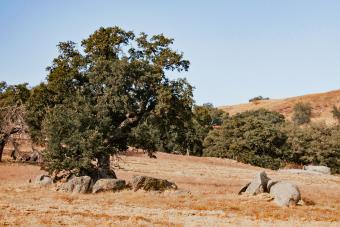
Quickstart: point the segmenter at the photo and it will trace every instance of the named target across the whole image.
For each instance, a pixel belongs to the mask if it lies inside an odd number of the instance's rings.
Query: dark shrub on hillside
[[[284,154],[284,159],[289,162],[299,163],[305,165],[311,164],[318,165],[323,165],[327,166],[331,168],[332,172],[340,172],[340,127],[328,127],[322,124],[314,124],[304,127],[298,127],[289,123],[284,129],[284,131],[288,137]]]
[[[293,115],[292,119],[295,124],[300,125],[309,123],[311,118],[312,109],[310,104],[308,103],[304,103],[300,102],[296,104],[295,104],[293,108]]]
[[[283,156],[282,149],[286,141],[286,135],[281,130],[281,128],[284,123],[284,116],[276,112],[272,112],[261,108],[260,110],[244,112],[231,117],[225,120],[221,128],[212,130],[208,135],[204,142],[204,156],[210,156],[228,158],[234,159],[245,163],[273,169],[278,169],[281,163],[281,159]]]
[[[251,102],[263,100],[269,100],[269,97],[265,97],[267,98],[261,96],[257,96],[248,100],[250,101],[248,102]]]

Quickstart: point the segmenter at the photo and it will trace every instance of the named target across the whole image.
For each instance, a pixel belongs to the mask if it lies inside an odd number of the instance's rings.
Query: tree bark
[[[7,142],[9,138],[10,134],[5,134],[1,137],[3,138],[0,138],[0,163],[2,160],[2,156],[5,145]]]
[[[101,154],[98,158],[98,179],[105,178],[116,178],[116,176],[113,170],[111,170],[110,165],[110,155],[108,154]]]

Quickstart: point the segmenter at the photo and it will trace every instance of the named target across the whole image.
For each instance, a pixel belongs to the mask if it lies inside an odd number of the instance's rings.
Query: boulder
[[[96,193],[104,191],[117,191],[125,188],[126,187],[126,183],[125,180],[115,179],[99,179],[94,185],[92,189],[92,193]]]
[[[131,184],[132,187],[134,191],[136,191],[140,189],[142,189],[146,191],[164,191],[169,189],[173,189],[175,190],[177,189],[177,185],[176,184],[163,179],[159,179],[151,177],[145,176],[135,176],[132,181]]]
[[[329,167],[325,166],[321,166],[307,165],[309,166],[304,166],[303,169],[307,171],[311,171],[323,174],[331,174],[331,171]]]
[[[39,175],[35,178],[35,184],[44,186],[49,185],[51,185],[53,182],[52,178],[50,176],[43,174]]]
[[[270,179],[270,177],[269,179],[264,171],[258,173],[254,176],[253,180],[242,188],[239,193],[240,194],[243,192],[253,195],[256,195],[268,191],[267,188],[267,184]]]
[[[301,196],[299,188],[294,184],[286,181],[269,181],[267,186],[270,193],[274,198],[274,201],[277,205],[282,206],[288,206],[295,205],[301,200]]]
[[[322,173],[314,171],[307,170],[301,169],[280,169],[277,171],[285,173],[300,174],[309,174],[318,175],[322,174]]]
[[[65,183],[63,183],[57,188],[57,192],[58,191],[73,193],[86,193],[90,191],[92,180],[89,176],[82,176],[80,177],[74,177],[69,180]]]

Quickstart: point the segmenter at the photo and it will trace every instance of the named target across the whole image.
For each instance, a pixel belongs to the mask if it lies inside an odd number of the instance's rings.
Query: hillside
[[[324,93],[319,93],[306,95],[288,98],[282,99],[276,99],[256,101],[254,102],[236,105],[226,106],[219,107],[231,115],[241,112],[249,110],[255,110],[261,108],[269,109],[270,110],[279,112],[289,119],[291,118],[293,110],[293,106],[298,102],[310,103],[312,107],[312,121],[317,122],[323,121],[328,124],[334,124],[335,122],[332,116],[331,112],[333,105],[340,106],[340,90],[337,90],[328,92]]]
[[[61,225],[82,226],[286,226],[339,226],[340,218],[340,180],[339,176],[301,175],[265,170],[270,178],[280,180],[288,180],[299,185],[305,205],[287,208],[279,207],[264,197],[256,196],[237,195],[238,190],[251,179],[255,174],[263,169],[225,159],[192,157],[167,154],[157,152],[157,159],[150,159],[140,152],[123,156],[115,170],[119,178],[129,180],[135,175],[145,175],[169,179],[178,185],[179,191],[159,193],[127,190],[114,193],[110,192],[86,195],[57,192],[50,188],[40,188],[28,183],[28,179],[34,179],[41,171],[38,166],[6,162],[0,163],[0,225],[21,226],[57,226]]]

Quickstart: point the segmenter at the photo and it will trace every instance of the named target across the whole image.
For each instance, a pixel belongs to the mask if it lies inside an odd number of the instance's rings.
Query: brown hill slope
[[[333,105],[340,106],[340,90],[337,90],[324,93],[319,93],[306,95],[282,99],[276,99],[256,101],[249,103],[242,104],[229,106],[223,106],[219,108],[227,112],[231,115],[245,111],[250,110],[255,110],[261,108],[269,109],[270,110],[279,112],[289,119],[291,119],[292,114],[294,105],[299,102],[310,103],[312,107],[312,121],[317,122],[323,121],[328,124],[334,124],[336,120],[334,120],[331,112]]]

